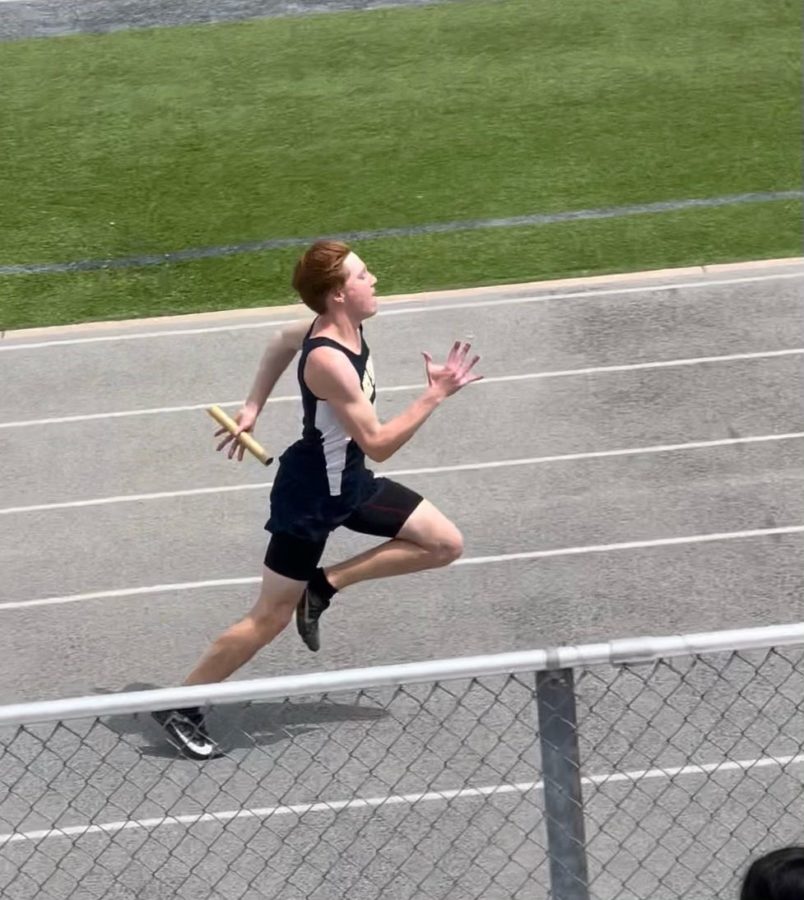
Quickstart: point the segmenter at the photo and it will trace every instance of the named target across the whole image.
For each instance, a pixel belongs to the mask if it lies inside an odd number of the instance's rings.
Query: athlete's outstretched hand
[[[435,365],[429,353],[423,352],[429,386],[435,389],[445,397],[455,393],[467,384],[480,380],[484,376],[472,374],[472,370],[481,357],[475,356],[466,362],[471,344],[456,341],[452,348],[444,365]]]
[[[255,404],[247,404],[233,417],[238,426],[235,436],[229,433],[227,429],[222,427],[214,433],[216,437],[225,434],[225,439],[219,443],[216,449],[219,451],[230,445],[228,456],[231,460],[237,452],[238,462],[243,460],[246,448],[234,438],[241,433],[252,431],[260,411]]]

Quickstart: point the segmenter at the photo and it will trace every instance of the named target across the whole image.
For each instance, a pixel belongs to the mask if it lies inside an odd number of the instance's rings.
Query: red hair
[[[314,243],[296,263],[291,284],[306,305],[318,314],[324,314],[326,310],[326,300],[330,293],[343,287],[347,278],[344,268],[344,261],[351,251],[350,246],[338,241],[321,240]]]

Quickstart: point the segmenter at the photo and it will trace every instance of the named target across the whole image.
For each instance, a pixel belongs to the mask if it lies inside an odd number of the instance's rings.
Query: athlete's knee
[[[254,638],[262,646],[269,642],[287,626],[292,619],[301,591],[280,591],[273,593],[264,586],[259,598],[250,612],[248,617],[251,625]]]
[[[262,606],[252,611],[248,617],[251,627],[252,638],[257,645],[263,647],[275,638],[291,621],[295,606],[287,604],[273,604],[267,607]]]
[[[435,566],[446,566],[456,561],[463,554],[464,548],[463,536],[457,528],[453,526],[451,528],[442,530],[435,538],[429,548]]]

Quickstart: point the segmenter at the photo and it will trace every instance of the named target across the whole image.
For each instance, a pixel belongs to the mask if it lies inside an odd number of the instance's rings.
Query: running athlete
[[[218,637],[185,680],[185,685],[219,682],[229,677],[287,626],[295,613],[298,633],[312,651],[320,649],[319,620],[335,594],[356,583],[448,565],[462,555],[462,534],[435,506],[414,491],[385,477],[376,477],[366,465],[365,456],[378,463],[387,460],[405,444],[445,399],[481,376],[472,373],[479,356],[469,357],[470,344],[455,342],[444,365],[435,365],[429,354],[423,353],[428,386],[406,410],[386,423],[379,422],[374,405],[376,391],[371,356],[363,334],[362,322],[376,314],[375,279],[361,259],[342,242],[320,241],[312,245],[296,264],[292,285],[316,318],[284,328],[267,348],[248,399],[236,417],[238,432],[251,431],[274,385],[300,349],[298,376],[303,408],[302,437],[282,454],[270,497],[270,516],[265,527],[271,534],[266,553],[260,595],[248,615]],[[154,713],[183,754],[195,759],[209,759],[220,752],[208,734],[200,707]],[[325,569],[319,566],[329,534],[340,526],[387,540],[369,550]],[[227,434],[217,449],[228,448],[228,457],[242,460],[245,448],[223,429],[215,435]]]

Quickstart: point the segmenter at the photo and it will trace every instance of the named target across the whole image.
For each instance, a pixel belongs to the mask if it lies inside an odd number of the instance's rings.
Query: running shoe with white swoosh
[[[205,760],[221,756],[222,752],[218,746],[210,737],[207,731],[204,716],[200,708],[196,707],[158,711],[152,713],[153,718],[165,729],[171,744],[177,748],[183,755],[196,760]]]

